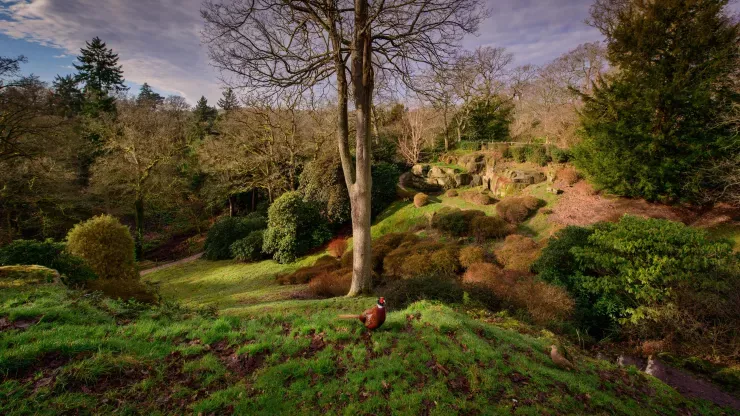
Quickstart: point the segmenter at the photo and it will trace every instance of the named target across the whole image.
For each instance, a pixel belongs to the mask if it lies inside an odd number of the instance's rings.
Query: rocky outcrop
[[[546,181],[546,177],[544,173],[534,170],[506,170],[503,172],[495,172],[495,170],[488,168],[486,175],[483,179],[484,184],[487,183],[490,190],[496,198],[503,198],[517,193],[531,185],[541,183]]]
[[[451,189],[469,185],[473,177],[469,173],[456,171],[456,169],[425,164],[417,164],[412,167],[411,171],[404,174],[401,178],[401,186],[408,187],[430,192],[439,191],[445,189]]]

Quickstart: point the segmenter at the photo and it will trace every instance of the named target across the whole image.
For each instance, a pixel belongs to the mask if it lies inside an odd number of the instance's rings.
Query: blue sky
[[[0,0],[0,55],[9,56],[23,54],[30,60],[23,68],[24,73],[33,73],[50,82],[56,74],[72,73],[70,66],[86,41],[97,35],[117,52],[132,90],[136,90],[146,81],[163,95],[174,94],[183,95],[192,103],[204,94],[212,104],[222,95],[217,73],[210,67],[206,49],[200,42],[201,18],[199,14],[202,0]],[[470,49],[483,45],[505,47],[514,54],[517,64],[543,64],[583,43],[602,39],[598,31],[584,24],[592,0],[488,0],[493,16],[481,25],[480,35],[465,39],[464,46]]]

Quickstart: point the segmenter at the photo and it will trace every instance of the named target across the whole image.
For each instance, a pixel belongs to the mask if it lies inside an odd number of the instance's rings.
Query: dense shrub
[[[123,225],[114,217],[107,215],[101,215],[75,225],[69,232],[67,236],[67,250],[72,254],[81,257],[99,278],[107,280],[113,279],[138,281],[139,275],[135,262],[134,241],[127,227]]]
[[[495,252],[497,260],[508,270],[514,270],[524,272],[529,272],[531,268],[532,263],[538,258],[540,250],[538,244],[530,238],[516,234],[506,236],[503,246]]]
[[[464,132],[465,140],[476,142],[510,141],[510,125],[512,121],[514,109],[514,105],[502,96],[494,96],[487,99],[476,99],[467,106],[468,111],[467,120],[468,122]]]
[[[348,246],[347,240],[343,238],[338,238],[333,240],[328,244],[327,251],[330,255],[338,259],[340,259],[346,251]]]
[[[276,276],[276,280],[282,285],[305,284],[315,277],[323,273],[329,273],[338,270],[343,267],[336,259],[330,256],[324,256],[316,260],[312,266],[304,267],[298,269],[291,273],[281,274]]]
[[[461,286],[455,279],[447,277],[429,276],[399,280],[391,282],[380,290],[380,294],[386,298],[387,303],[391,305],[395,308],[401,309],[414,302],[422,300],[434,300],[449,303],[462,303],[464,296],[464,292]]]
[[[457,147],[459,150],[468,151],[476,151],[480,150],[481,146],[481,143],[477,141],[468,141],[464,140],[459,142],[458,141]]]
[[[460,268],[459,262],[458,248],[454,245],[435,242],[428,240],[421,240],[415,243],[403,243],[385,256],[383,263],[384,276],[395,278],[409,278],[429,276],[454,276]]]
[[[730,242],[709,240],[704,232],[675,222],[626,216],[617,223],[599,223],[591,230],[569,227],[554,236],[534,267],[543,279],[565,287],[577,302],[577,315],[581,326],[592,334],[603,335],[611,329],[619,328],[625,333],[644,340],[667,340],[677,342],[689,342],[693,347],[706,353],[739,354],[732,346],[738,340],[740,324],[740,305],[738,297],[740,286],[738,259]]]
[[[450,189],[446,191],[445,194],[446,197],[457,197],[458,195],[458,194],[457,190],[453,189]]]
[[[208,260],[223,260],[233,258],[231,247],[234,243],[247,237],[255,231],[262,230],[266,227],[267,223],[266,218],[258,214],[251,214],[246,217],[225,217],[221,218],[209,229],[204,246],[204,253],[203,257]]]
[[[558,163],[566,163],[571,159],[571,155],[569,150],[560,148],[556,146],[550,146],[547,148],[549,157],[551,158],[553,162]]]
[[[509,149],[510,154],[514,161],[521,163],[526,161],[526,150],[524,146],[511,146]]]
[[[159,297],[154,289],[150,287],[145,283],[138,279],[121,280],[117,279],[96,279],[88,282],[86,288],[92,291],[102,292],[106,296],[113,299],[119,299],[125,301],[129,301],[134,300],[141,303],[152,304],[159,302]]]
[[[546,151],[545,147],[541,145],[529,145],[524,148],[526,161],[540,166],[545,166],[549,162],[549,158]]]
[[[556,177],[559,180],[570,186],[571,186],[578,182],[579,176],[577,172],[574,168],[570,167],[568,168],[564,168],[557,172]]]
[[[396,165],[384,162],[380,162],[373,164],[371,174],[372,181],[371,196],[371,210],[373,217],[377,216],[395,200],[397,195],[397,190],[399,179],[401,173],[399,169]]]
[[[309,285],[309,291],[314,295],[318,297],[337,297],[346,295],[349,292],[352,280],[352,276],[353,272],[351,268],[345,268],[331,272],[322,272],[310,280]]]
[[[460,197],[467,202],[474,204],[481,205],[489,205],[493,203],[494,199],[487,193],[483,193],[476,190],[470,190],[461,193]]]
[[[304,201],[298,192],[287,192],[274,201],[268,211],[268,227],[264,237],[263,251],[272,254],[274,259],[280,263],[288,263],[305,254],[312,248],[321,245],[331,237],[326,221],[321,217],[317,204]]]
[[[420,208],[426,205],[427,205],[429,199],[427,194],[421,193],[417,193],[414,197],[414,201],[413,199],[414,205],[418,208]]]
[[[265,256],[262,250],[264,237],[264,230],[258,230],[251,233],[245,238],[237,241],[232,244],[230,248],[231,254],[234,259],[245,262],[253,262],[262,260]]]
[[[299,191],[303,196],[304,200],[316,203],[322,215],[332,226],[337,227],[349,222],[351,218],[351,209],[349,196],[340,160],[336,151],[323,154],[306,165],[299,179]]]
[[[485,216],[479,216],[472,219],[469,225],[469,232],[471,236],[475,238],[478,243],[481,243],[489,239],[497,238],[501,238],[512,233],[514,227],[499,217]]]
[[[48,240],[43,242],[32,240],[15,240],[10,244],[0,249],[0,266],[17,265],[39,265],[56,270],[60,273],[62,282],[68,286],[75,287],[83,285],[88,281],[96,278],[95,273],[85,263],[83,259],[67,252],[65,243]]]
[[[469,227],[473,219],[479,216],[485,216],[484,212],[476,210],[465,210],[465,211],[455,208],[445,208],[440,210],[439,210],[432,220],[432,227],[446,233],[456,236],[465,236],[469,234]]]
[[[472,265],[472,264],[485,262],[486,258],[486,252],[482,247],[478,246],[467,246],[460,249],[459,260],[461,266],[466,269]]]
[[[463,283],[468,284],[486,284],[490,283],[500,274],[502,269],[499,266],[482,261],[476,263],[470,264],[467,269],[462,278]]]
[[[513,224],[517,224],[523,222],[539,209],[542,203],[539,199],[531,196],[520,196],[518,197],[508,197],[502,200],[496,205],[496,209],[500,217]]]

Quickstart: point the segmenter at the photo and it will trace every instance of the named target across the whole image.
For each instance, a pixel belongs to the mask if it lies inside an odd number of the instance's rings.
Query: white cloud
[[[7,18],[0,27],[0,32],[12,37],[62,49],[65,55],[76,56],[87,41],[98,35],[118,54],[127,80],[140,84],[146,82],[161,90],[184,96],[193,103],[203,94],[212,102],[220,96],[220,88],[215,71],[210,67],[205,47],[201,45],[199,34],[202,24],[199,12],[201,0],[160,0],[155,2],[143,0],[19,0],[0,10],[0,14]]]
[[[55,55],[54,58],[56,59],[60,59],[69,57],[69,55],[65,54],[61,54],[59,55]]]

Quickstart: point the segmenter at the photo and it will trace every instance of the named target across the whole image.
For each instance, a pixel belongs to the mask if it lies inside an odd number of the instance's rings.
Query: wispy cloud
[[[57,59],[61,59],[69,57],[69,55],[65,54],[61,54],[59,55],[55,55],[54,58]]]
[[[184,96],[193,102],[203,95],[214,101],[220,94],[219,84],[215,73],[209,65],[205,48],[201,45],[199,34],[202,24],[199,12],[201,0],[161,0],[154,2],[146,0],[17,0],[0,9],[0,13],[5,19],[0,27],[0,32],[12,37],[62,49],[65,55],[76,56],[87,41],[98,35],[119,55],[127,80],[141,84],[147,82],[154,87]]]

